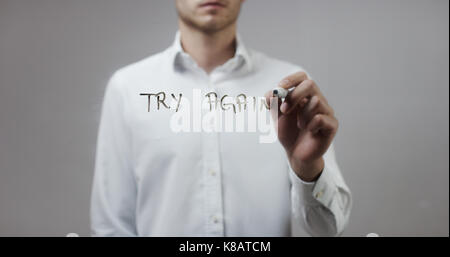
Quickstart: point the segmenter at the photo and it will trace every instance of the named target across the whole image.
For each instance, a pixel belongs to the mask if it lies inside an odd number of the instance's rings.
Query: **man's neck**
[[[234,24],[225,29],[215,33],[206,33],[193,28],[180,21],[179,25],[181,37],[181,43],[184,50],[187,53],[194,59],[199,67],[209,74],[215,68],[223,64],[235,55],[236,45],[236,24]]]

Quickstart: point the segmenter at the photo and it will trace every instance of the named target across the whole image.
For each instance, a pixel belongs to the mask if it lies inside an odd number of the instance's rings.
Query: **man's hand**
[[[329,105],[326,99],[322,94],[314,81],[308,79],[306,73],[302,72],[298,72],[287,77],[280,82],[279,87],[287,89],[295,87],[292,92],[289,93],[284,102],[277,98],[273,98],[272,90],[266,94],[266,98],[272,110],[276,110],[273,105],[278,105],[278,117],[277,124],[278,138],[286,151],[291,167],[300,178],[305,181],[315,181],[320,175],[324,167],[323,155],[327,150],[331,143],[338,129],[338,122],[334,115],[334,111]]]

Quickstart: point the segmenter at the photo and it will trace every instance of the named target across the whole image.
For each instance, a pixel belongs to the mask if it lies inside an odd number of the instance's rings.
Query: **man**
[[[258,52],[247,49],[236,32],[236,23],[243,0],[176,0],[176,7],[179,17],[179,29],[174,44],[165,51],[124,68],[115,73],[106,90],[99,132],[91,210],[92,234],[101,236],[291,236],[292,219],[298,221],[312,236],[335,236],[341,234],[348,221],[351,207],[351,195],[339,171],[331,144],[337,130],[338,124],[332,109],[314,81],[310,79],[300,67],[270,58]],[[193,89],[216,93],[219,97],[225,95],[234,96],[242,94],[266,97],[271,110],[280,110],[276,114],[279,143],[260,144],[253,133],[174,133],[169,129],[174,109],[166,106],[165,98],[193,98]],[[286,99],[273,98],[272,90],[275,86],[291,90]]]

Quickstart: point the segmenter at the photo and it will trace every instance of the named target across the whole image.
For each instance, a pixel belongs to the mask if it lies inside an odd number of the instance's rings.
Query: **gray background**
[[[242,11],[239,30],[248,45],[276,57],[302,65],[312,74],[337,111],[341,126],[336,142],[338,158],[345,177],[354,195],[354,206],[350,223],[344,235],[363,236],[371,232],[386,236],[449,236],[449,33],[449,2],[445,0],[358,0],[298,1],[248,0]],[[176,27],[176,15],[173,1],[153,0],[39,0],[0,0],[0,236],[63,236],[70,232],[89,236],[89,201],[93,171],[96,136],[103,90],[111,73],[120,67],[162,50],[172,42]]]

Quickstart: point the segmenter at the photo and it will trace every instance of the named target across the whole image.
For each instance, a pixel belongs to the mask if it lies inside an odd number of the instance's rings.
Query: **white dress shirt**
[[[91,222],[92,234],[96,236],[292,236],[291,222],[294,218],[313,236],[333,236],[341,234],[348,221],[351,207],[351,195],[337,165],[332,145],[324,156],[325,167],[319,179],[313,183],[305,183],[290,169],[285,152],[279,142],[262,144],[258,140],[258,133],[196,132],[186,132],[174,133],[170,127],[170,120],[175,111],[162,107],[157,111],[154,98],[148,110],[148,99],[140,94],[164,92],[177,94],[182,93],[184,98],[191,99],[193,89],[233,96],[242,94],[262,96],[286,76],[302,70],[301,67],[267,57],[261,53],[246,48],[239,36],[235,56],[209,74],[205,73],[181,47],[178,32],[174,44],[164,51],[121,69],[114,74],[106,90],[98,136],[96,161],[91,204]]]

